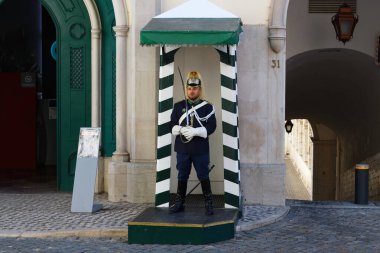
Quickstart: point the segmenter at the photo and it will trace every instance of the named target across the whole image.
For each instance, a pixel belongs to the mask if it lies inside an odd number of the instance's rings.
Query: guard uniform
[[[197,136],[194,136],[192,140],[188,142],[183,136],[179,135],[176,136],[174,149],[177,153],[177,158],[178,180],[188,180],[191,168],[191,162],[193,162],[197,173],[198,179],[201,181],[209,179],[208,171],[209,159],[209,143],[208,136],[214,132],[216,128],[216,120],[213,105],[204,100],[200,100],[193,102],[187,102],[188,110],[188,116],[186,120],[186,111],[185,100],[182,100],[174,105],[173,111],[171,117],[171,128],[176,125],[186,127],[187,123],[194,128],[205,127],[207,131],[207,137],[205,138]]]
[[[206,215],[213,215],[213,205],[211,188],[211,184],[209,178],[209,162],[210,158],[209,151],[209,143],[208,136],[214,132],[216,128],[216,124],[215,113],[213,105],[202,99],[202,90],[200,73],[196,71],[193,71],[188,74],[186,85],[187,92],[184,86],[184,91],[186,99],[175,104],[171,116],[171,124],[172,134],[176,136],[174,149],[176,152],[178,176],[177,194],[174,204],[170,206],[169,213],[176,213],[184,211],[184,206],[186,195],[188,178],[190,174],[192,165],[194,165],[198,178],[201,182],[202,190],[205,200]]]

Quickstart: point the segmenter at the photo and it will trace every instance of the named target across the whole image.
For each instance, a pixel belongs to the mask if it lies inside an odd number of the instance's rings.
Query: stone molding
[[[286,23],[287,13],[289,2],[289,0],[273,0],[272,14],[269,25],[268,30],[269,28],[269,33],[268,37],[270,46],[272,50],[276,53],[280,53],[285,48],[286,40]]]

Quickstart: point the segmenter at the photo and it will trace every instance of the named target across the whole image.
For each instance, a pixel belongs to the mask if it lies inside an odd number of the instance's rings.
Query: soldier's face
[[[201,88],[198,86],[187,86],[187,95],[189,99],[193,100],[197,99],[200,95],[201,91]]]

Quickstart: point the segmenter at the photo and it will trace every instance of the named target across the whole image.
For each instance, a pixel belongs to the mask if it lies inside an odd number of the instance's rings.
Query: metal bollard
[[[357,164],[355,168],[355,203],[358,204],[368,204],[368,180],[369,182],[368,169],[369,168],[368,164]]]

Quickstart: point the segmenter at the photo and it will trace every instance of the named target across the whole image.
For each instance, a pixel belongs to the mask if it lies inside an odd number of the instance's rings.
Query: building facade
[[[343,44],[336,40],[330,19],[334,13],[315,12],[309,11],[314,1],[294,0],[257,0],[248,2],[243,0],[196,0],[200,12],[204,3],[208,2],[241,19],[242,29],[236,49],[236,76],[238,143],[238,193],[245,204],[285,205],[285,131],[284,127],[285,119],[308,119],[314,130],[314,151],[331,160],[329,175],[335,174],[334,195],[336,199],[349,199],[353,193],[353,165],[376,156],[380,149],[377,127],[380,121],[373,117],[378,111],[376,80],[380,80],[376,63],[376,40],[380,31],[372,20],[376,19],[376,10],[380,10],[380,4],[370,0],[353,1],[360,18],[352,41]],[[46,141],[57,148],[56,164],[59,190],[70,191],[73,183],[79,127],[102,127],[101,152],[97,181],[97,192],[107,191],[110,201],[127,201],[139,203],[155,202],[157,174],[157,160],[160,83],[160,46],[141,46],[140,32],[152,18],[189,2],[185,0],[90,0],[50,1],[42,0],[41,5],[51,18],[55,28],[57,45],[56,74],[56,101],[57,107],[56,144]],[[211,177],[214,194],[223,194],[226,190],[225,159],[223,154],[226,140],[224,125],[219,53],[213,46],[182,46],[173,57],[174,69],[180,68],[184,74],[194,69],[200,71],[204,80],[207,100],[215,105],[219,128],[211,138],[211,162],[216,165]],[[318,126],[325,126],[334,132],[334,140],[328,143],[315,139]],[[173,102],[182,99],[179,73],[174,70]],[[170,191],[174,193],[176,179],[175,162],[172,154],[170,164]],[[371,120],[371,124],[356,124],[358,118]],[[332,182],[321,174],[317,182]],[[373,178],[380,178],[374,168]],[[373,194],[377,195],[378,187],[374,187]],[[371,160],[373,167],[377,168],[377,163]],[[370,94],[370,98],[364,102],[365,96]],[[349,107],[351,114],[343,109]],[[7,0],[0,9],[7,6]],[[196,177],[192,175],[191,180],[196,181]]]

